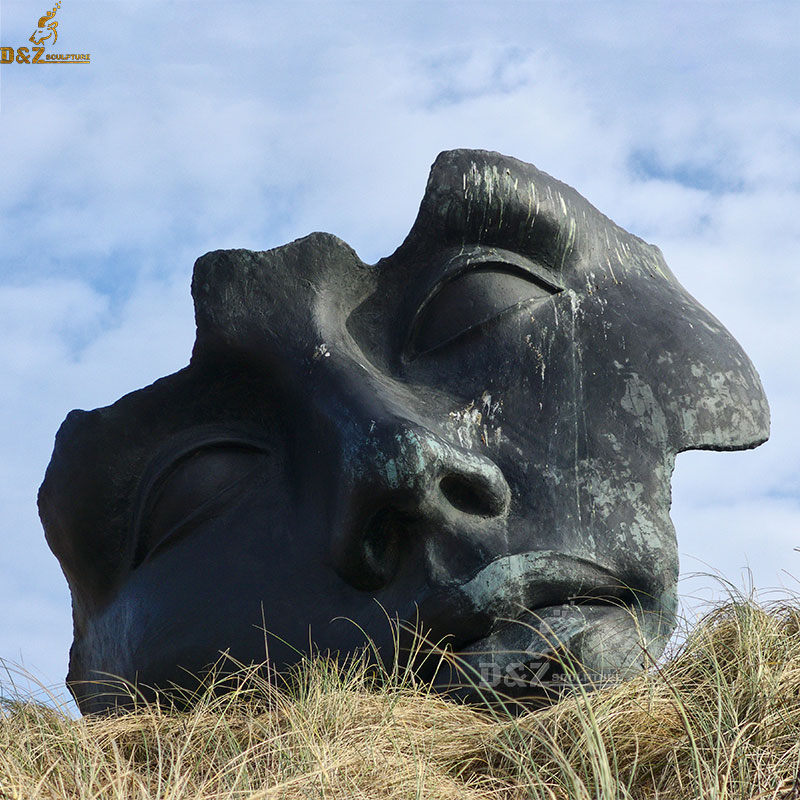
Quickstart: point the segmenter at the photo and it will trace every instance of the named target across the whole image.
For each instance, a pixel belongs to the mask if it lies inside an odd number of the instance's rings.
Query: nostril
[[[504,498],[499,496],[492,488],[482,482],[467,476],[452,474],[442,478],[439,484],[440,490],[449,503],[458,510],[464,513],[483,517],[496,516],[502,512],[504,505]]]
[[[359,588],[367,590],[375,590],[386,584],[393,576],[399,561],[403,530],[408,526],[408,520],[395,510],[387,508],[379,511],[372,516],[366,524],[363,531],[362,548],[365,569],[362,573]]]

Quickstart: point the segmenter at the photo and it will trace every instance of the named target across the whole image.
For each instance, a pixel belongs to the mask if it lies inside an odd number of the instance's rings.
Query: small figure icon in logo
[[[35,45],[41,45],[52,37],[52,41],[48,44],[55,44],[57,40],[57,32],[58,22],[53,20],[58,9],[60,8],[61,2],[57,2],[53,9],[39,19],[37,29],[32,35],[29,40]]]

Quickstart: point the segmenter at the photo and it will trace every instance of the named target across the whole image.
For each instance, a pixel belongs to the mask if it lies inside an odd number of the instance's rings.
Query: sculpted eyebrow
[[[558,270],[546,269],[535,259],[522,255],[519,251],[482,245],[461,245],[458,249],[454,248],[449,257],[443,260],[440,270],[437,270],[437,278],[430,288],[437,284],[451,279],[459,274],[474,270],[501,271],[519,275],[543,283],[555,291],[563,290],[564,286]]]
[[[443,231],[446,244],[452,246],[475,244],[502,247],[533,259],[557,273],[568,269],[578,252],[578,230],[585,221],[585,209],[577,206],[572,199],[544,176],[539,181],[532,176],[491,165],[472,164],[469,168],[450,176],[447,201],[431,209]]]

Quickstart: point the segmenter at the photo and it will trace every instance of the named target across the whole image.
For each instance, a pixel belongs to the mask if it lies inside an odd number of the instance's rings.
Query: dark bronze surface
[[[243,662],[264,660],[266,625],[270,660],[280,669],[310,648],[351,653],[369,636],[388,663],[395,656],[391,618],[421,625],[434,643],[444,639],[485,682],[513,695],[531,691],[531,681],[513,681],[519,666],[550,651],[554,637],[595,676],[639,668],[642,642],[656,658],[673,628],[678,567],[675,533],[669,517],[671,475],[676,453],[690,449],[738,449],[756,446],[768,437],[768,408],[758,375],[731,334],[677,282],[657,248],[620,229],[571,188],[527,164],[492,152],[458,150],[438,156],[416,222],[401,248],[375,265],[364,264],[346,243],[319,232],[269,252],[215,251],[197,260],[192,283],[198,334],[189,366],[102,409],[71,412],[61,427],[39,498],[48,544],[60,561],[72,591],[75,629],[68,681],[84,712],[115,703],[91,684],[108,672],[149,687],[184,683],[225,651]]]

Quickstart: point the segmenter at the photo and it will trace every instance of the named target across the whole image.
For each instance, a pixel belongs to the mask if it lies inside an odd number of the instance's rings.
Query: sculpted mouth
[[[586,559],[550,550],[542,550],[504,556],[495,559],[458,587],[457,591],[465,596],[476,609],[484,610],[496,618],[516,616],[522,611],[570,603],[593,604],[631,602],[634,590],[612,571]]]
[[[522,661],[549,657],[558,652],[566,652],[601,672],[627,669],[634,659],[641,657],[639,620],[643,612],[654,612],[656,604],[638,587],[630,586],[611,570],[586,559],[548,550],[503,556],[492,561],[467,580],[440,596],[436,602],[423,604],[420,609],[423,620],[432,623],[433,631],[448,630],[453,654],[468,673],[482,674],[487,664],[499,674],[504,675]],[[441,683],[452,685],[452,678],[442,678]]]

